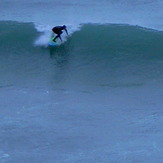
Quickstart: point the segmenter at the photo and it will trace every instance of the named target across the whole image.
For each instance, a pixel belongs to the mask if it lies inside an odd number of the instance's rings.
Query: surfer
[[[52,40],[55,42],[55,40],[59,37],[62,42],[61,34],[63,33],[62,30],[64,30],[68,36],[68,32],[67,29],[65,25],[61,26],[57,26],[52,28],[52,31],[56,34],[58,35]]]

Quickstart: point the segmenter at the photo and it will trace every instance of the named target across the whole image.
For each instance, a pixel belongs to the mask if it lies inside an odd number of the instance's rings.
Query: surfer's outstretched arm
[[[65,31],[68,36],[68,32],[66,28]]]

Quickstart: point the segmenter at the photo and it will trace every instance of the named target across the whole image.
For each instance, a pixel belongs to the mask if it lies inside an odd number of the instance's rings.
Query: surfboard
[[[52,40],[56,37],[51,37],[48,43],[49,46],[54,46],[52,47],[57,46],[57,43]]]

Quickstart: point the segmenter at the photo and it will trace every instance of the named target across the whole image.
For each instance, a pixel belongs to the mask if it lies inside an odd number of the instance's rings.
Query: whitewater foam
[[[45,48],[48,44],[48,42],[51,36],[55,34],[51,30],[53,26],[48,25],[44,25],[36,23],[34,23],[35,28],[40,34],[40,36],[35,40],[34,45],[37,46],[45,46]],[[75,32],[79,30],[80,30],[81,26],[82,25],[65,25],[67,26],[68,34],[69,37]],[[62,37],[63,42],[59,42],[61,41],[59,39],[58,44],[61,44],[67,41],[67,36],[65,32],[63,32]]]

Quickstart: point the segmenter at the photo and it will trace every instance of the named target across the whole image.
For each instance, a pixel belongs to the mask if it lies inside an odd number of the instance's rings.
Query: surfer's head
[[[66,29],[66,25],[61,26],[64,28],[62,29]]]

